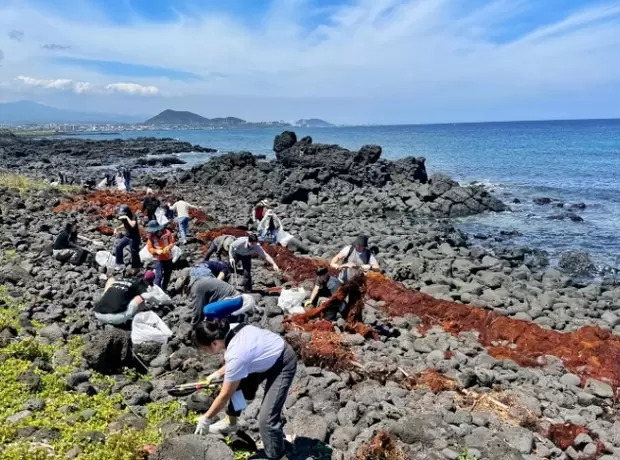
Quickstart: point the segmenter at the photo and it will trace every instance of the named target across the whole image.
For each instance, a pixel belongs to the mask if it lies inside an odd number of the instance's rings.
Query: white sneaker
[[[227,417],[209,426],[209,433],[214,434],[219,434],[224,435],[233,434],[238,431],[238,427],[237,423],[232,424]]]
[[[123,265],[115,265],[114,270],[115,272],[119,272],[124,270],[125,268],[125,266]]]

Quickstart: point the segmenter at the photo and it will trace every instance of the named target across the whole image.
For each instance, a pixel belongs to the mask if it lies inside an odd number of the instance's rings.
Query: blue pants
[[[127,192],[131,192],[131,178],[125,178],[125,184],[126,190]]]
[[[131,254],[131,264],[132,268],[136,269],[141,267],[142,265],[139,254],[140,246],[140,239],[138,238],[132,239],[126,236],[120,239],[117,245],[115,250],[116,262],[117,265],[124,265],[124,259],[123,252],[125,247],[129,246]]]
[[[173,264],[172,260],[161,261],[156,259],[154,263],[155,269],[155,277],[154,284],[160,287],[165,291],[167,289],[173,269]]]
[[[273,229],[271,230],[267,229],[262,231],[260,236],[263,241],[269,236],[270,238],[270,242],[273,243],[277,242],[277,237],[278,229]]]
[[[179,232],[181,241],[185,241],[186,239],[187,234],[189,225],[190,218],[188,217],[183,217],[178,220]]]

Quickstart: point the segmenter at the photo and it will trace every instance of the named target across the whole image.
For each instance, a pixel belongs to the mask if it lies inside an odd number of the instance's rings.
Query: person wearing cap
[[[282,232],[283,228],[282,224],[280,220],[274,212],[269,208],[265,213],[263,218],[258,224],[257,229],[259,236],[263,241],[268,236],[273,244],[277,241],[277,236],[278,232]]]
[[[251,266],[252,256],[256,255],[269,262],[277,273],[281,270],[269,254],[267,254],[259,244],[257,235],[252,233],[247,237],[242,237],[238,238],[230,245],[229,252],[229,262],[232,267],[236,267],[236,264],[241,261],[243,269],[244,289],[247,294],[252,291],[252,281]]]
[[[340,270],[339,278],[342,283],[350,280],[360,273],[366,273],[370,271],[379,271],[380,269],[378,262],[368,247],[368,237],[364,235],[359,235],[352,245],[344,247],[331,261],[330,266],[335,269]]]
[[[135,275],[142,265],[139,254],[141,239],[138,222],[129,206],[123,204],[119,209],[118,218],[122,224],[114,230],[118,235],[124,231],[124,235],[119,241],[115,249],[116,263],[116,270],[119,271],[124,268],[124,256],[123,252],[125,247],[129,246],[131,254],[131,266]]]
[[[172,253],[172,249],[175,244],[174,236],[170,231],[156,221],[151,221],[147,224],[146,231],[148,235],[147,244],[147,251],[152,254],[155,260],[155,284],[166,291],[173,270]]]
[[[110,278],[106,283],[103,295],[95,304],[93,309],[95,318],[102,323],[116,325],[121,325],[131,321],[136,314],[147,309],[144,299],[141,297],[148,289],[150,281],[147,278],[148,274],[153,272],[147,272],[144,277],[136,280],[131,280],[123,279],[117,280]]]

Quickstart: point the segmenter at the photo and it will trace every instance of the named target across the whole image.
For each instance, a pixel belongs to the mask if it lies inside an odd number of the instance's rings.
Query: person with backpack
[[[193,338],[195,346],[201,351],[213,354],[224,352],[224,366],[209,376],[208,381],[223,379],[221,390],[206,413],[198,418],[195,435],[220,434],[232,434],[238,430],[237,420],[247,405],[246,401],[255,399],[258,388],[264,381],[265,390],[258,415],[258,425],[264,451],[257,454],[261,458],[280,460],[286,459],[286,447],[282,419],[282,412],[297,369],[297,357],[291,346],[279,335],[268,330],[241,323],[236,325],[231,324],[225,319],[206,321],[195,328]],[[217,417],[225,409],[227,418],[218,421]]]
[[[148,252],[153,255],[155,262],[155,284],[166,291],[173,270],[172,253],[172,248],[176,245],[173,234],[155,221],[151,221],[147,224],[146,231],[148,233],[147,248]]]
[[[330,266],[335,269],[340,270],[339,277],[340,281],[344,283],[351,280],[357,275],[361,273],[366,273],[370,271],[380,272],[379,265],[375,257],[370,250],[368,246],[368,237],[364,235],[359,235],[352,245],[344,247],[331,261]]]
[[[104,324],[121,325],[130,321],[137,313],[148,309],[142,296],[147,291],[150,284],[149,275],[136,280],[124,279],[115,280],[114,278],[110,278],[107,282],[102,297],[95,303],[93,311],[96,319]]]

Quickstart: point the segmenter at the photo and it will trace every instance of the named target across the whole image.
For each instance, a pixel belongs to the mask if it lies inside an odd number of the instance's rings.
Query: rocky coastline
[[[428,175],[423,158],[383,161],[379,146],[366,146],[355,152],[302,139],[285,132],[274,141],[275,160],[269,161],[244,152],[217,156],[204,164],[162,179],[161,175],[136,174],[136,189],[159,185],[163,197],[181,194],[206,212],[192,223],[193,238],[183,249],[190,263],[197,261],[209,239],[223,232],[243,232],[253,200],[269,199],[286,230],[299,237],[310,249],[310,257],[293,254],[283,248],[267,247],[284,271],[280,276],[255,263],[255,292],[259,308],[250,320],[284,335],[296,348],[303,361],[285,411],[287,433],[293,437],[295,459],[566,459],[620,459],[620,428],[616,404],[620,382],[620,288],[611,283],[587,284],[572,276],[588,266],[587,255],[571,254],[559,269],[549,268],[544,254],[525,248],[483,249],[453,225],[450,218],[509,209],[481,187],[463,187],[441,174]],[[160,444],[150,459],[240,459],[223,441],[192,436],[191,412],[206,410],[211,396],[199,393],[177,400],[166,393],[172,385],[195,380],[216,366],[219,360],[198,354],[189,341],[189,305],[186,296],[174,295],[174,306],[157,311],[175,334],[166,346],[137,347],[132,355],[128,333],[98,325],[89,312],[104,283],[104,269],[63,265],[49,257],[50,244],[67,220],[77,220],[82,234],[113,248],[114,238],[101,231],[111,225],[114,207],[122,202],[139,203],[143,192],[129,194],[43,187],[4,187],[0,194],[1,303],[0,320],[0,376],[13,376],[11,401],[0,414],[1,455],[12,460],[25,452],[46,451],[60,458],[119,458],[114,450]],[[360,233],[368,234],[384,272],[350,288],[361,299],[333,325],[322,320],[319,313],[301,318],[284,317],[275,293],[282,286],[301,285],[311,289],[313,268],[331,257]],[[33,163],[39,148],[51,171],[62,148],[72,151],[79,162],[132,161],[153,151],[136,152],[131,144],[114,145],[115,157],[108,143],[52,140],[51,144],[16,145],[0,137],[0,168],[37,177]],[[245,430],[256,439],[259,398],[248,407],[242,419]],[[45,424],[35,422],[50,410],[62,413]],[[139,366],[146,375],[121,369]],[[89,149],[82,161],[79,149]]]

